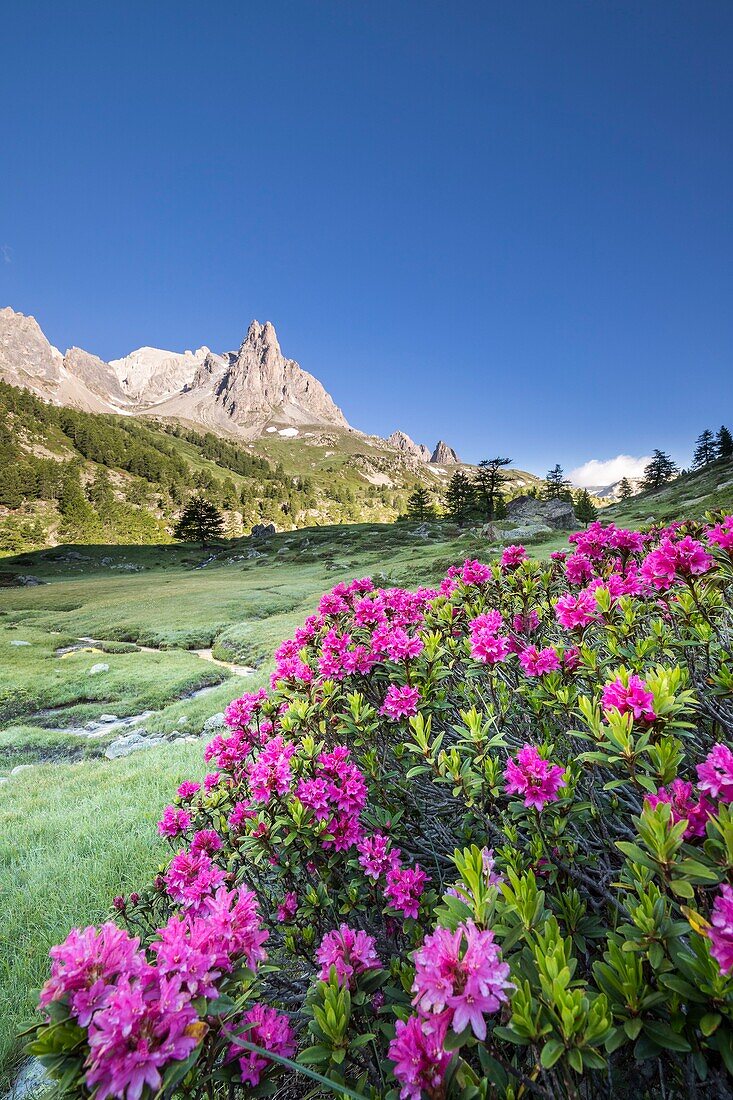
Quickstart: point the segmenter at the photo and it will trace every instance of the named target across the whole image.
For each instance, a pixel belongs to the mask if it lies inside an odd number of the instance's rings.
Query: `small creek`
[[[187,731],[188,717],[184,714],[179,716],[176,722],[176,728],[167,734],[148,732],[144,724],[148,719],[161,713],[161,710],[148,710],[129,716],[121,717],[113,713],[103,713],[97,718],[78,726],[45,726],[41,724],[64,715],[65,707],[42,710],[29,718],[50,733],[64,733],[70,736],[92,740],[107,737],[111,734],[119,735],[105,747],[104,756],[109,759],[125,756],[147,748],[152,748],[174,740],[195,741],[198,737]],[[200,659],[229,670],[232,675],[242,677],[254,674],[254,668],[220,660],[214,657],[211,648],[183,651],[193,654]],[[71,653],[86,651],[104,657],[104,641],[87,636],[79,638],[75,645],[60,647],[56,650],[56,657],[62,658]],[[220,684],[203,686],[187,693],[170,702],[183,702],[200,698],[214,691]],[[35,766],[35,764],[19,764],[10,773],[11,777]],[[136,651],[151,653],[165,652],[157,648],[137,644]],[[49,760],[39,763],[55,763],[63,761]],[[0,777],[0,783],[8,781]],[[215,715],[208,722],[214,722]]]

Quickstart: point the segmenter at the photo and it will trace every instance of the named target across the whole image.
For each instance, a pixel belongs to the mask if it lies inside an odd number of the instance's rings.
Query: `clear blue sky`
[[[320,377],[355,426],[384,435],[398,427],[431,444],[442,435],[470,461],[498,451],[541,473],[558,459],[568,470],[586,461],[666,447],[684,461],[700,429],[733,420],[733,5],[727,0],[591,0],[506,3],[315,0],[260,2],[50,3],[12,0],[3,7],[0,83],[4,122],[0,158],[0,303],[35,314],[52,342],[115,358],[138,346],[234,348],[252,317],[275,322],[284,351]]]

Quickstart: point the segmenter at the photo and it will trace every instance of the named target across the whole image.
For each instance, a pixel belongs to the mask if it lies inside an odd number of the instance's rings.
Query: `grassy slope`
[[[617,523],[635,526],[654,521],[663,522],[684,518],[694,519],[703,517],[705,512],[721,510],[730,513],[733,509],[733,460],[716,462],[699,471],[690,473],[676,479],[659,490],[645,492],[602,511],[600,518],[604,521],[612,520]]]

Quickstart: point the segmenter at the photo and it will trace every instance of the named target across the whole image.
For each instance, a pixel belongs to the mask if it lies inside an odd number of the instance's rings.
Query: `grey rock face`
[[[108,663],[101,662],[93,665],[88,671],[88,675],[94,675],[105,672],[109,671],[110,667]]]
[[[108,746],[105,752],[106,759],[115,759],[128,756],[135,752],[156,747],[165,743],[165,739],[161,737],[150,737],[138,732],[133,732],[118,739]]]
[[[430,459],[431,463],[443,466],[460,464],[460,460],[455,450],[442,440],[439,440],[434,450]]]
[[[528,523],[543,524],[553,529],[562,530],[574,529],[578,523],[572,503],[558,500],[540,501],[528,496],[519,496],[507,503],[507,517],[514,522],[523,521]]]
[[[386,442],[396,449],[403,453],[411,455],[425,462],[431,461],[431,451],[423,444],[417,444],[405,433],[400,430],[396,430],[387,438]]]
[[[265,424],[270,420],[291,425],[317,425],[330,424],[344,428],[348,427],[345,417],[321,384],[315,377],[300,368],[299,363],[283,357],[273,324],[269,321],[261,324],[255,320],[250,325],[245,338],[221,383],[216,401],[236,423],[251,425],[257,423]]]
[[[61,380],[63,360],[61,353],[49,343],[34,317],[25,315],[7,307],[0,310],[0,377],[9,384],[24,387],[47,399],[52,397]]]

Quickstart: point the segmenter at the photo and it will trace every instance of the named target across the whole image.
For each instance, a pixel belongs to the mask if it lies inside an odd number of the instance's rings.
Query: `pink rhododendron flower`
[[[110,992],[105,1006],[93,1015],[88,1034],[89,1051],[85,1083],[98,1100],[105,1100],[109,1097],[138,1100],[146,1086],[154,1093],[160,1088],[162,1081],[161,1071],[172,1062],[186,1059],[199,1042],[190,1028],[199,1018],[177,978],[157,977],[157,981],[146,983],[124,975]]]
[[[384,703],[381,708],[380,713],[396,721],[404,717],[408,717],[417,714],[419,698],[419,689],[406,686],[400,686],[393,684],[388,688]]]
[[[580,665],[580,651],[577,645],[564,650],[562,659],[563,667],[568,672],[574,671]]]
[[[181,904],[184,908],[198,911],[204,898],[224,882],[224,871],[212,862],[211,858],[204,852],[194,853],[183,851],[173,858],[164,877],[167,891],[172,900]]]
[[[459,572],[460,578],[465,585],[479,585],[489,580],[491,576],[491,567],[476,560],[466,560],[461,568]]]
[[[700,790],[706,792],[712,797],[729,803],[733,802],[733,753],[724,743],[717,743],[710,752],[702,764],[697,765],[698,785]]]
[[[733,515],[728,515],[718,524],[711,527],[707,533],[707,541],[713,545],[717,545],[728,551],[733,551]]]
[[[419,910],[419,903],[428,877],[417,863],[413,868],[405,868],[393,867],[387,874],[387,884],[385,890],[385,896],[391,907],[402,913],[407,918],[417,918]]]
[[[604,711],[615,709],[622,715],[631,713],[635,721],[654,722],[657,717],[653,709],[654,699],[645,682],[637,675],[631,674],[626,685],[620,677],[604,686],[602,694],[602,707]]]
[[[225,969],[231,969],[227,957],[223,959],[217,948],[206,920],[193,917],[189,914],[174,914],[158,934],[160,938],[152,943],[151,950],[156,954],[157,968],[160,974],[179,978],[182,987],[193,997],[217,998],[217,983]]]
[[[210,855],[222,848],[223,843],[219,834],[213,829],[198,830],[194,835],[190,847],[190,851],[194,854],[201,852],[205,852]]]
[[[538,650],[536,646],[530,646],[519,653],[519,661],[526,675],[534,677],[540,677],[550,672],[560,670],[560,661],[554,648],[550,647]]]
[[[420,948],[414,952],[415,976],[413,987],[413,1003],[422,1014],[447,1014],[453,1032],[460,1033],[469,1025],[477,1038],[484,1040],[487,1032],[484,1016],[498,1010],[507,999],[506,990],[515,987],[508,981],[509,965],[503,962],[492,932],[479,930],[471,919],[453,931],[440,927],[425,938]]]
[[[224,718],[227,725],[234,729],[243,730],[248,728],[254,715],[261,709],[261,704],[268,698],[265,689],[260,689],[257,693],[246,693],[240,698],[231,702],[224,711]]]
[[[394,1062],[393,1073],[400,1086],[400,1100],[421,1100],[424,1094],[431,1097],[440,1096],[445,1075],[454,1054],[444,1050],[448,1021],[439,1017],[427,1019],[414,1016],[405,1021],[397,1020],[395,1027],[396,1034],[389,1047],[388,1056]]]
[[[533,609],[525,614],[515,614],[512,621],[512,628],[515,633],[520,634],[533,634],[539,625],[539,615],[537,611]]]
[[[200,784],[190,781],[185,781],[178,787],[177,792],[178,797],[183,800],[187,800],[191,798],[201,789]]]
[[[509,644],[506,637],[494,635],[493,630],[479,629],[472,633],[470,644],[470,650],[473,658],[485,664],[494,665],[505,660],[509,652]]]
[[[237,1037],[280,1056],[292,1058],[296,1051],[296,1042],[288,1017],[263,1004],[258,1002],[244,1015],[236,1030]],[[254,1088],[260,1083],[263,1072],[272,1064],[271,1060],[256,1052],[247,1050],[233,1042],[228,1049],[228,1058],[238,1060],[243,1083]]]
[[[540,757],[536,746],[526,745],[517,752],[516,759],[509,759],[505,769],[506,790],[508,794],[519,794],[523,796],[526,808],[534,807],[541,811],[546,803],[558,801],[558,790],[565,785],[564,770],[561,766],[552,764]]]
[[[346,923],[341,923],[338,929],[330,932],[324,936],[316,953],[316,959],[320,966],[320,980],[328,980],[330,968],[334,966],[339,983],[349,985],[353,990],[355,978],[366,971],[379,968],[382,964],[376,952],[374,938],[361,930],[353,930]]]
[[[697,836],[705,836],[708,819],[714,808],[703,795],[699,800],[693,799],[693,787],[691,783],[675,779],[668,790],[664,787],[660,787],[655,794],[647,795],[645,801],[650,807],[654,808],[662,802],[671,805],[671,819],[672,825],[685,818],[688,822],[688,826],[683,836],[687,839]]]
[[[77,1018],[80,1026],[86,1027],[96,1009],[106,1002],[109,987],[123,975],[137,976],[146,973],[149,968],[139,947],[139,939],[134,939],[124,930],[109,922],[98,928],[90,926],[83,929],[72,929],[64,942],[50,949],[51,967],[50,976],[42,988],[39,1001],[41,1008],[68,995],[71,1014]]]
[[[282,902],[278,905],[277,912],[277,920],[282,923],[290,921],[296,915],[298,907],[298,898],[295,892],[286,893]]]
[[[576,585],[585,583],[593,577],[594,571],[592,562],[587,556],[581,553],[577,553],[567,558],[565,562],[565,573],[567,578],[570,583]]]
[[[505,548],[501,557],[501,566],[502,570],[516,569],[527,558],[527,553],[525,548],[520,545],[510,545]]]
[[[711,927],[706,931],[711,943],[710,953],[717,961],[722,974],[729,974],[733,968],[733,888],[727,884],[723,884],[714,902],[711,914]]]
[[[157,828],[160,835],[165,837],[172,838],[179,835],[187,830],[191,823],[191,816],[186,810],[171,805],[166,806],[161,819],[157,824]]]
[[[289,792],[292,782],[291,759],[297,749],[293,743],[288,743],[279,735],[271,740],[259,753],[249,768],[248,775],[251,795],[254,800],[260,802],[268,802],[273,793],[282,796]]]
[[[583,628],[598,618],[598,607],[593,593],[586,590],[582,590],[575,596],[569,594],[558,598],[555,603],[555,614],[560,625],[567,629]]]
[[[212,894],[207,896],[202,903],[200,914],[218,951],[218,964],[228,969],[230,960],[241,962],[253,970],[268,957],[264,945],[270,935],[262,926],[256,895],[249,889],[241,888],[230,891],[223,885]]]
[[[359,862],[366,876],[375,880],[387,875],[390,870],[398,868],[401,854],[399,849],[391,847],[391,840],[383,834],[377,833],[372,836],[363,838],[359,845]]]
[[[479,615],[469,623],[469,628],[472,635],[479,632],[496,635],[504,627],[504,621],[501,613],[497,610],[490,610]]]

